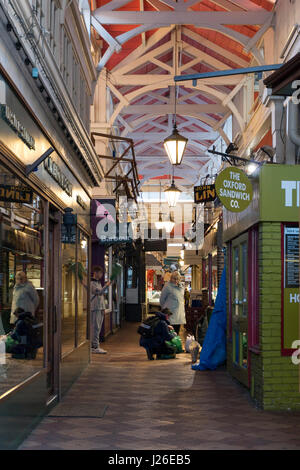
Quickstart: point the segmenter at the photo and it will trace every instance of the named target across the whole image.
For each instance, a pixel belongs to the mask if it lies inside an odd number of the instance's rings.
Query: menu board
[[[284,249],[283,258],[284,263],[283,284],[283,325],[283,350],[287,351],[291,351],[293,342],[298,339],[299,323],[299,227],[284,226],[284,241],[283,245]]]
[[[299,287],[299,227],[285,227],[284,235],[285,239],[285,251],[284,255],[285,263],[285,283],[284,288],[290,288]]]

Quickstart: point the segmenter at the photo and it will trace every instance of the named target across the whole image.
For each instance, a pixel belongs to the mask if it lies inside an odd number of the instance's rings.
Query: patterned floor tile
[[[75,418],[66,417],[56,418],[45,417],[22,444],[19,449],[84,450],[189,450],[284,449],[300,449],[300,413],[273,413],[257,410],[251,402],[248,392],[231,378],[223,367],[213,372],[191,371],[190,355],[181,353],[175,361],[148,361],[144,352],[138,345],[136,330],[136,325],[128,324],[104,343],[109,354],[103,357],[93,355],[92,361],[58,406],[51,412],[54,416],[58,410],[67,415],[76,402],[80,409],[95,414],[95,410],[100,410],[107,406],[104,416],[92,419],[83,417]]]

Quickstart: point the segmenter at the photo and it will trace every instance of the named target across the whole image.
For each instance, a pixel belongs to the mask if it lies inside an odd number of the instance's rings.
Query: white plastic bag
[[[185,346],[185,350],[186,352],[190,352],[190,343],[193,341],[195,341],[195,337],[193,335],[189,334],[188,334],[186,339]]]

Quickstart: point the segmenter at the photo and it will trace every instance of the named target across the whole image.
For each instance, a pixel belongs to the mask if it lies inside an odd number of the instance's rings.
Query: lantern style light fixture
[[[159,213],[159,217],[158,221],[155,222],[155,225],[156,229],[161,230],[164,228],[164,223],[165,223],[162,219],[162,212]]]
[[[177,129],[176,122],[176,107],[177,91],[177,87],[175,90],[175,103],[174,118],[173,131],[171,135],[164,140],[164,147],[167,154],[172,165],[180,165],[182,160],[183,156],[188,140],[188,139],[180,135]]]
[[[174,227],[175,225],[175,223],[171,214],[170,215],[169,220],[167,220],[163,222],[164,226],[165,229],[167,233],[170,233]]]
[[[164,147],[172,165],[180,165],[182,160],[183,156],[188,140],[188,139],[182,136],[178,132],[177,127],[175,121],[172,134],[164,140]]]
[[[177,203],[179,198],[182,191],[178,188],[175,186],[174,179],[174,165],[173,168],[173,173],[171,186],[164,191],[166,196],[166,197],[169,207],[175,207]]]

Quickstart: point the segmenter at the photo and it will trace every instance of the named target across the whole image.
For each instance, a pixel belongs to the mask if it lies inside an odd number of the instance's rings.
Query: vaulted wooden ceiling
[[[228,144],[230,142],[222,127],[227,118],[233,113],[242,131],[245,121],[234,104],[233,98],[243,85],[245,79],[242,75],[200,80],[195,87],[191,81],[179,82],[175,88],[174,76],[228,69],[248,67],[250,63],[264,65],[264,58],[256,46],[257,41],[272,24],[275,0],[133,0],[93,0],[91,4],[92,10],[92,26],[101,40],[101,57],[98,67],[99,74],[106,79],[112,95],[113,112],[109,120],[109,125],[117,125],[122,135],[134,139],[139,173],[143,181],[170,173],[170,167],[162,142],[172,131],[176,101],[177,126],[180,133],[189,139],[183,162],[177,174],[184,178],[183,183],[192,184],[197,180],[200,171],[210,158],[206,151],[220,134]]]

